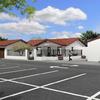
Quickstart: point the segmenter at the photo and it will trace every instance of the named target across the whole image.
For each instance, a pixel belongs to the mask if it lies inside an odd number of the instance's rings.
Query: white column
[[[5,47],[4,52],[4,58],[7,58],[7,49]]]
[[[28,50],[26,48],[25,53],[25,57],[28,61]]]
[[[34,57],[34,61],[35,60],[37,56],[36,49],[35,47],[33,50]]]

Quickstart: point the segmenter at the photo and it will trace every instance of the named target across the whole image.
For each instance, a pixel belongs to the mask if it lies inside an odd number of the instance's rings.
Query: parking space
[[[15,80],[18,81],[23,82],[31,84],[39,85],[40,86],[51,83],[52,82],[58,81],[62,79],[71,77],[76,76],[80,74],[79,72],[75,72],[60,70],[55,70],[50,73],[45,74],[31,77],[26,78],[22,79],[22,78]]]
[[[79,93],[83,95],[87,95],[90,96],[94,94],[100,90],[100,74],[98,75],[89,74],[85,75],[81,77],[77,78],[73,80],[66,81],[58,83],[58,84],[51,85],[48,87],[59,90],[67,91],[78,94]]]
[[[0,61],[1,65],[0,66],[0,100],[100,100],[100,71],[99,73],[100,68],[97,65],[95,70],[95,66],[88,66],[84,65],[80,65],[70,64],[70,65],[58,63],[52,63],[38,62],[34,62],[16,61],[8,61],[2,60],[4,61]],[[2,63],[3,65],[5,67],[2,67]],[[8,64],[9,66],[6,65]]]
[[[41,89],[37,89],[37,90],[22,94],[18,95],[19,96],[10,97],[4,100],[86,100],[86,99],[81,97],[75,96],[70,95],[57,92],[54,92],[49,90]]]
[[[7,96],[11,94],[17,93],[25,90],[33,88],[33,87],[26,85],[18,84],[6,81],[7,82],[0,82],[0,98]]]

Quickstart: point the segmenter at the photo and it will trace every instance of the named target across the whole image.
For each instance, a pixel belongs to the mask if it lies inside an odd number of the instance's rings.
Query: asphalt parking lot
[[[51,62],[25,61],[4,60],[0,60],[0,100],[100,100],[100,66],[98,65],[74,64],[74,63],[70,64],[66,62],[64,63]]]

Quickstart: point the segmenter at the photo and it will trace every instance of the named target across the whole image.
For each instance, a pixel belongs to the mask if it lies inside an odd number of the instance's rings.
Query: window
[[[57,49],[52,49],[52,56],[57,56]]]
[[[11,55],[12,50],[7,50],[7,55]]]
[[[37,52],[37,56],[42,56],[42,51],[41,47],[38,47],[36,48]]]
[[[82,54],[82,50],[80,50],[74,49],[72,52],[72,56],[81,56]]]
[[[61,47],[57,47],[57,55],[61,55]]]
[[[71,47],[71,51],[75,50],[74,49],[74,47]]]
[[[25,56],[25,51],[20,51],[22,50],[18,51],[15,51],[11,49],[8,49],[7,51],[7,55],[10,56]]]

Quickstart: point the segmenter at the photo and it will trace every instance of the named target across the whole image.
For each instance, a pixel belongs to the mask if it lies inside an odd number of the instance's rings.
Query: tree
[[[11,10],[15,8],[16,9],[22,13],[20,14],[23,14],[30,15],[34,13],[35,9],[33,6],[29,5],[28,0],[0,0],[0,12],[3,12],[12,13]],[[36,0],[31,0],[33,2]]]
[[[0,41],[7,40],[6,38],[0,37]]]
[[[92,40],[98,37],[99,35],[100,37],[100,34],[96,33],[98,32],[89,31],[87,31],[85,32],[80,35],[81,39],[84,43],[86,43],[90,40]]]
[[[14,52],[18,52],[21,57],[27,48],[28,51],[30,51],[32,50],[32,47],[28,44],[20,43],[16,43],[13,47]]]

